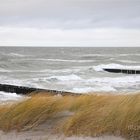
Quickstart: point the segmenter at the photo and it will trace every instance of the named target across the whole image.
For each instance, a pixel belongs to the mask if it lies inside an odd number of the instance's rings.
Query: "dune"
[[[52,96],[46,93],[35,94],[31,94],[31,97],[26,100],[12,104],[0,105],[0,131],[1,129],[0,138],[6,140],[9,138],[16,140],[20,137],[20,140],[25,139],[31,139],[35,140],[42,139],[40,140],[53,139],[64,139],[69,140],[74,139],[78,139],[109,140],[120,140],[129,139],[140,140],[140,93],[130,94],[125,95],[101,94],[96,94],[73,96],[59,96],[61,95]]]

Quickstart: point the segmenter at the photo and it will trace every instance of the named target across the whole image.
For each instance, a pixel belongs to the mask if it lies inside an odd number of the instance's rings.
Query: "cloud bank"
[[[0,0],[0,45],[3,46],[41,46],[98,46],[132,46],[140,46],[140,0],[39,0],[41,1],[35,0]]]

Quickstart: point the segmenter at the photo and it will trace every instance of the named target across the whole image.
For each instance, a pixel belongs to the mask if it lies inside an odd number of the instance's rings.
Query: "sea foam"
[[[23,98],[23,96],[19,95],[18,95],[15,93],[8,93],[0,91],[0,102],[5,102],[12,101],[16,101]]]

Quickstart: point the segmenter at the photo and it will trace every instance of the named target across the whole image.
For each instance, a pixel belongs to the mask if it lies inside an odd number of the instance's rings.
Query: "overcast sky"
[[[49,46],[97,46],[132,46],[130,47],[140,46],[140,0],[0,0],[0,46]]]

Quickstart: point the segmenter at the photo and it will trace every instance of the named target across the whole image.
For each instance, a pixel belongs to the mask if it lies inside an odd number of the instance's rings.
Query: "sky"
[[[0,46],[73,46],[96,47],[140,47],[140,0],[0,0]]]

